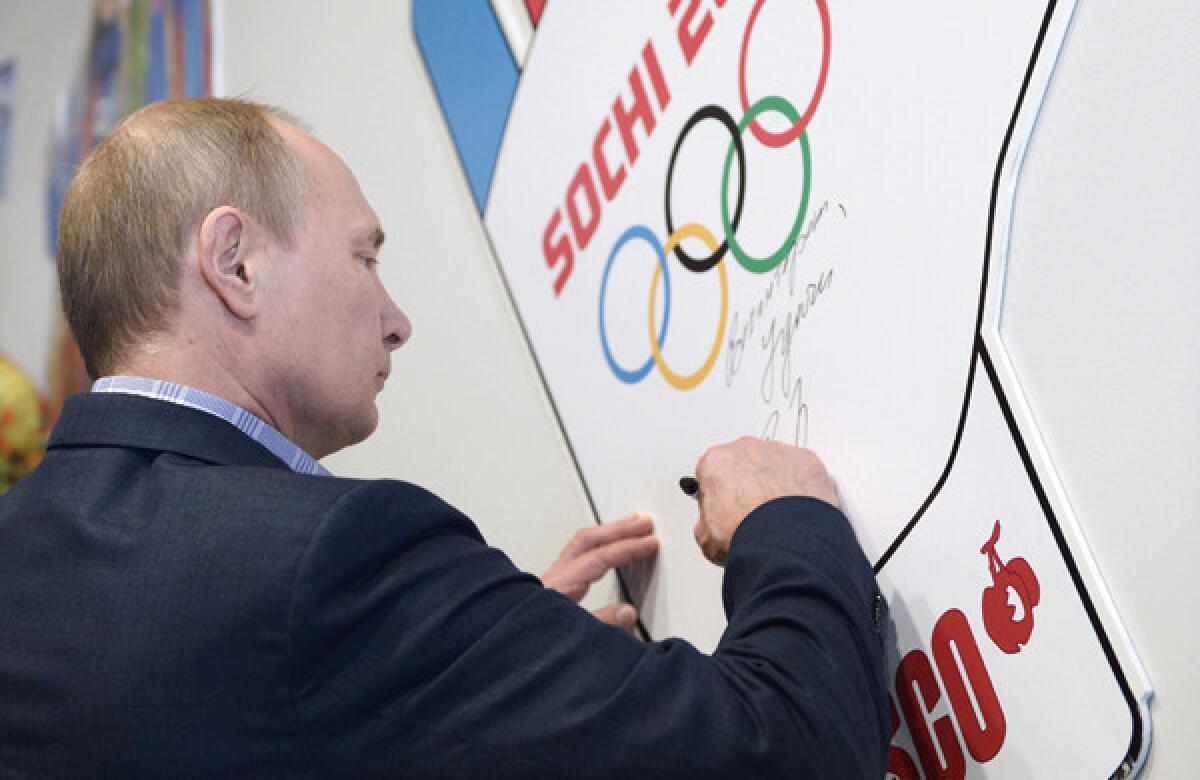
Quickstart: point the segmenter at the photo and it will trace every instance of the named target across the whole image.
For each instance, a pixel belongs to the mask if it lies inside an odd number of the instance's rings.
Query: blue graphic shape
[[[456,2],[441,0],[413,0],[413,29],[478,209],[483,213],[496,164],[501,141],[515,94],[519,71],[489,0],[463,0]]]

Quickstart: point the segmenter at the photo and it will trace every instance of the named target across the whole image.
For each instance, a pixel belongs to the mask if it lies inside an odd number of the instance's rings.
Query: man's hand
[[[810,496],[838,506],[836,487],[819,459],[813,452],[788,445],[745,436],[733,442],[711,448],[702,456],[695,469],[700,488],[698,495],[700,514],[693,534],[707,559],[724,566],[732,536],[748,514],[761,505],[775,498],[787,496]]]
[[[591,584],[597,581],[610,569],[652,557],[658,551],[658,540],[653,534],[653,525],[651,519],[634,513],[614,522],[581,528],[565,546],[557,561],[540,577],[544,585],[560,592],[577,602],[583,598]],[[630,604],[618,603],[606,606],[592,613],[599,619],[607,623],[628,628],[634,625],[637,615],[635,608]]]

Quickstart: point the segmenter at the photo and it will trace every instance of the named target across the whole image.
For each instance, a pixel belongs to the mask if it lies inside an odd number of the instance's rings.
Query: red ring
[[[821,18],[823,41],[823,51],[819,77],[815,91],[807,108],[800,118],[790,129],[779,132],[768,131],[761,127],[756,119],[749,124],[749,128],[759,142],[769,147],[780,148],[793,142],[805,131],[823,95],[830,62],[831,38],[831,28],[827,0],[815,0]],[[758,0],[749,16],[743,39],[739,62],[739,89],[742,112],[749,112],[749,103],[746,85],[746,66],[749,40],[753,26],[765,0]]]

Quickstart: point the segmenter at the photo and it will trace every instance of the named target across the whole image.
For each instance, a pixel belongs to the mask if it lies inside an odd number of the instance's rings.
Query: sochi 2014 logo
[[[815,89],[803,112],[783,96],[766,96],[750,104],[746,83],[746,69],[751,35],[765,0],[758,0],[748,17],[738,60],[738,84],[742,116],[738,121],[720,105],[706,105],[695,111],[683,126],[674,145],[666,172],[664,202],[666,237],[665,242],[647,225],[632,225],[620,234],[608,255],[599,290],[598,323],[602,353],[612,374],[623,383],[636,384],[656,368],[667,383],[679,390],[690,390],[703,382],[715,364],[723,341],[729,314],[729,289],[725,259],[729,253],[747,273],[765,274],[781,264],[797,242],[808,210],[812,178],[811,152],[807,129],[821,102],[830,63],[831,33],[829,11],[825,0],[816,0],[821,26],[823,47]],[[738,242],[737,233],[745,200],[747,175],[743,137],[747,129],[758,143],[776,149],[797,145],[803,160],[802,194],[792,224],[782,245],[764,256],[753,256]],[[609,344],[604,311],[609,277],[616,258],[630,242],[644,242],[653,249],[657,262],[651,284],[647,323],[650,355],[642,364],[632,368],[619,365]],[[677,158],[690,132],[702,121],[716,121],[729,132],[731,140],[725,156],[719,192],[721,220],[721,242],[706,226],[692,221],[676,227],[671,210],[671,194]],[[668,365],[662,353],[670,321],[671,286],[668,256],[673,256],[688,273],[703,273],[716,269],[720,284],[720,302],[717,331],[712,345],[700,367],[687,374]],[[590,233],[573,206],[581,189],[595,218],[600,214],[599,197],[586,165],[567,192],[568,215],[579,244],[586,245]],[[698,2],[691,2],[680,17],[679,40],[687,63],[691,62],[712,25],[712,16],[696,17]],[[600,152],[595,153],[595,165],[605,197],[611,199],[623,181],[624,169],[612,172]],[[664,108],[669,96],[652,48],[648,46],[644,57],[650,81]],[[758,118],[767,113],[780,114],[790,123],[786,130],[772,131],[763,127]],[[689,238],[700,240],[707,248],[709,254],[694,258],[680,243]],[[737,193],[731,209],[729,194],[730,176],[735,158],[738,164]],[[664,292],[660,316],[655,318],[660,278]],[[639,76],[632,85],[635,94],[646,92]],[[672,14],[681,10],[679,0],[670,4]],[[597,148],[602,148],[603,132],[597,138]],[[565,274],[555,285],[560,291]]]

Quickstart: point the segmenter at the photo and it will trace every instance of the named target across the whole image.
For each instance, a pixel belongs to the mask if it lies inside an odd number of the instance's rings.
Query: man
[[[382,288],[375,266],[383,232],[352,175],[334,154],[280,113],[241,101],[206,99],[154,104],[125,121],[80,169],[63,202],[58,261],[64,307],[97,386],[66,406],[43,464],[0,501],[0,770],[4,777],[765,777],[881,777],[888,734],[881,640],[882,600],[822,466],[812,453],[749,439],[714,448],[700,460],[697,539],[708,558],[726,565],[724,599],[730,627],[711,658],[677,639],[648,645],[588,614],[546,583],[576,597],[610,565],[645,557],[656,549],[648,521],[637,517],[580,535],[541,583],[486,546],[469,520],[433,495],[407,483],[325,477],[317,459],[368,436],[376,425],[375,397],[390,374],[390,352],[408,340],[412,326]]]

